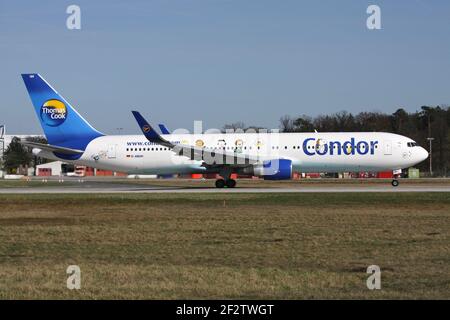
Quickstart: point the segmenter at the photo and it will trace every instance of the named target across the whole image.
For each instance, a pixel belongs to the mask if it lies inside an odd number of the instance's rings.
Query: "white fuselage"
[[[410,145],[413,141],[409,138],[397,134],[374,132],[355,132],[353,133],[253,133],[213,134],[182,134],[162,135],[165,139],[176,144],[192,145],[209,150],[223,150],[227,152],[246,154],[258,157],[262,160],[281,159],[292,159],[293,170],[299,172],[327,172],[378,171],[402,169],[412,166],[428,158],[428,152],[420,146]],[[125,136],[103,136],[95,139],[88,144],[85,151],[79,159],[67,162],[96,168],[130,173],[155,174],[199,173],[207,170],[200,161],[191,160],[186,157],[177,155],[169,148],[151,143],[142,135],[127,135]],[[61,160],[52,153],[36,150],[40,156],[56,160]]]

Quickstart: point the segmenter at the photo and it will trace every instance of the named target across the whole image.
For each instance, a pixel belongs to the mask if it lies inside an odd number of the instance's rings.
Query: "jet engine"
[[[256,164],[249,168],[245,168],[244,171],[245,174],[250,174],[256,176],[262,176],[266,180],[288,180],[292,178],[293,171],[292,166],[292,161],[287,159],[274,159],[265,161],[261,164]]]

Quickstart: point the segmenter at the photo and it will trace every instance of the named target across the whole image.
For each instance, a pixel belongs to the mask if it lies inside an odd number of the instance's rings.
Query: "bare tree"
[[[290,116],[286,115],[280,118],[280,128],[281,132],[294,132],[294,121]]]
[[[222,131],[225,132],[242,132],[244,131],[246,127],[244,123],[239,121],[229,124],[225,124],[223,127]]]

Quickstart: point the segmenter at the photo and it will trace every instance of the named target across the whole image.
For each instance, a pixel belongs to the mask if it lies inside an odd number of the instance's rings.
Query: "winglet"
[[[170,132],[164,124],[158,124],[159,127],[162,134],[170,134]]]
[[[161,137],[152,127],[139,112],[135,111],[131,111],[136,120],[141,130],[148,141],[158,144],[166,146],[173,147],[173,144],[166,140]]]

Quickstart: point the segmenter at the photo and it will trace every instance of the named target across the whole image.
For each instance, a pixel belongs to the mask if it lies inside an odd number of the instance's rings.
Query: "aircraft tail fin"
[[[96,130],[53,88],[38,74],[21,74],[35,109],[36,113],[49,144],[54,146],[79,150],[85,150],[86,146],[94,139],[104,135]]]
[[[162,134],[170,134],[170,132],[164,124],[158,124],[159,127]]]
[[[147,121],[138,111],[132,111],[132,113],[136,120],[142,132],[147,139],[151,142],[162,145],[172,148],[174,145],[159,135]]]

